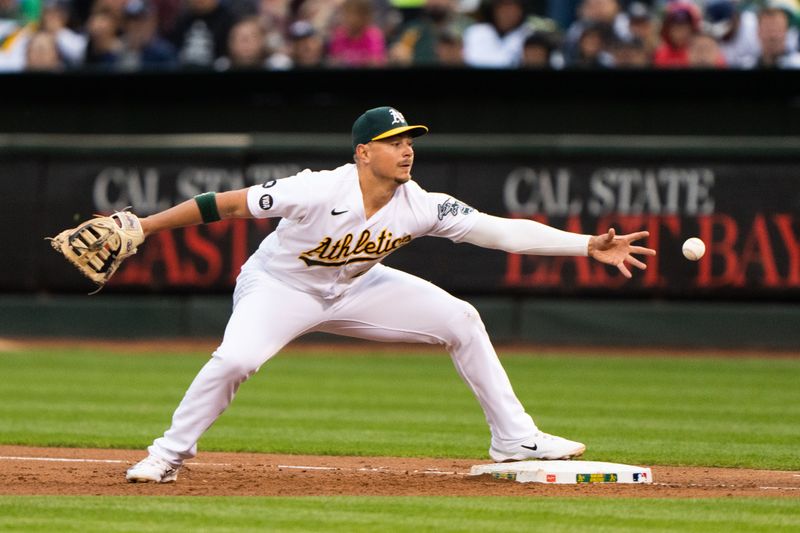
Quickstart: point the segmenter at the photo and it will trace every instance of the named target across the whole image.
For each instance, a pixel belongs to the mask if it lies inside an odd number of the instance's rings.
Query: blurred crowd
[[[0,0],[0,72],[86,70],[129,71],[189,69],[255,69],[280,70],[313,68],[451,67],[560,69],[669,68],[739,69],[800,67],[798,28],[800,9],[797,0],[661,0],[641,1],[609,0]]]

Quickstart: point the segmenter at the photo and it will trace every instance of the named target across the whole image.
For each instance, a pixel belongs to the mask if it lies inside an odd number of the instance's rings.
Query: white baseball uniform
[[[247,194],[248,209],[254,217],[283,217],[274,232],[268,235],[242,268],[235,287],[233,310],[220,346],[198,374],[174,414],[171,427],[149,447],[149,453],[177,465],[196,454],[196,442],[230,403],[240,384],[292,340],[305,333],[317,331],[373,340],[441,344],[449,351],[457,371],[476,396],[485,414],[495,449],[510,449],[538,431],[516,396],[475,308],[425,280],[380,264],[384,257],[418,237],[435,236],[518,252],[557,255],[585,255],[588,237],[561,231],[529,221],[502,219],[485,215],[447,195],[425,191],[412,180],[398,187],[391,201],[366,220],[356,166],[350,163],[331,171],[314,172],[307,170],[294,176],[251,187]]]

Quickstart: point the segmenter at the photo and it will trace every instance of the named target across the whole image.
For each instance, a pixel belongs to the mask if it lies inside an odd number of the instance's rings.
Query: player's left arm
[[[483,247],[503,250],[510,253],[533,255],[568,256],[589,256],[603,263],[616,266],[625,277],[630,278],[632,275],[626,264],[632,265],[640,269],[646,269],[646,265],[632,254],[651,256],[656,254],[656,250],[632,245],[634,241],[647,237],[649,233],[644,231],[618,236],[613,228],[604,234],[595,236],[579,234],[565,231],[531,220],[502,218],[480,213],[475,213],[476,220],[472,227],[460,240]]]
[[[253,217],[247,203],[247,189],[219,193],[209,192],[147,217],[140,218],[128,211],[117,212],[109,216],[98,215],[74,228],[65,229],[53,237],[48,237],[53,248],[60,253],[84,275],[97,284],[97,293],[109,280],[124,260],[137,252],[138,246],[143,243],[147,236],[161,231],[211,222],[228,218],[238,218]]]

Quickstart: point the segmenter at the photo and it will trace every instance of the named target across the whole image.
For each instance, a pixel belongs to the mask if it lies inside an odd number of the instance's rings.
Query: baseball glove
[[[74,228],[68,229],[49,239],[54,249],[60,253],[83,274],[99,286],[91,295],[102,289],[115,272],[124,259],[136,253],[138,245],[144,241],[144,235],[139,218],[125,210],[108,216],[97,215],[92,219],[84,222]]]

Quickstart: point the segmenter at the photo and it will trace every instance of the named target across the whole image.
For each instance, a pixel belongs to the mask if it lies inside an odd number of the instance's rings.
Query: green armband
[[[203,223],[209,223],[221,220],[218,210],[215,195],[216,197],[216,192],[207,192],[195,196],[194,198],[199,208]]]

